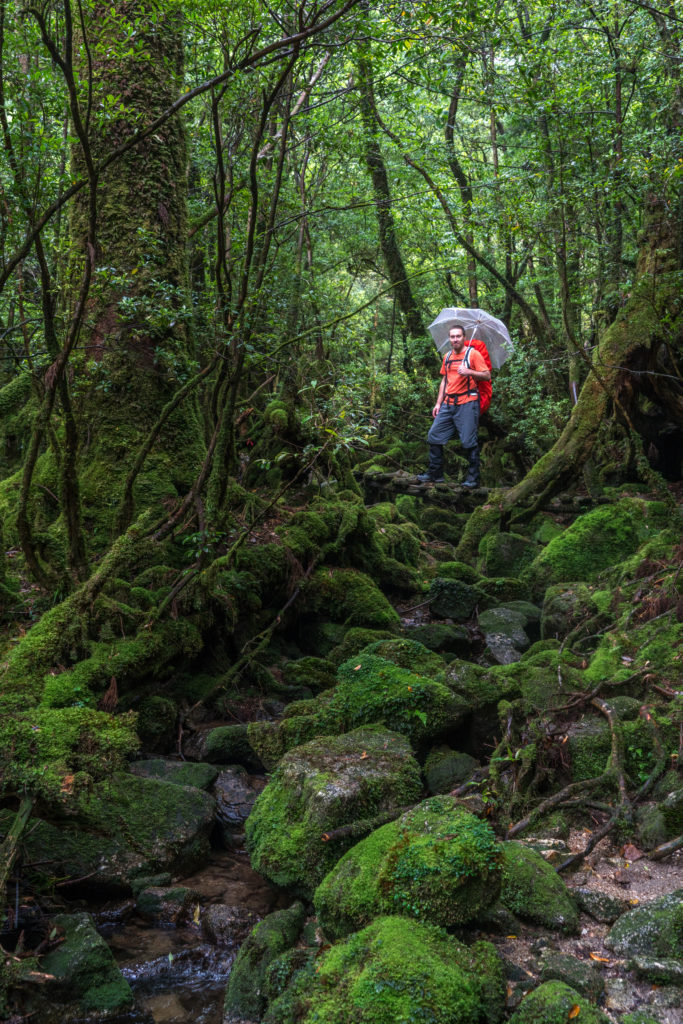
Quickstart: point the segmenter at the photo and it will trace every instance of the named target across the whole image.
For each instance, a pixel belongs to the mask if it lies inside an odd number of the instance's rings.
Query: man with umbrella
[[[422,482],[443,482],[443,446],[457,434],[468,459],[468,473],[462,483],[462,487],[473,488],[479,486],[480,472],[478,430],[480,408],[478,382],[491,380],[491,374],[483,357],[474,347],[465,344],[465,327],[459,322],[450,327],[449,334],[450,350],[444,358],[441,369],[442,379],[436,403],[432,411],[434,422],[428,434],[429,452],[429,470],[417,478]]]

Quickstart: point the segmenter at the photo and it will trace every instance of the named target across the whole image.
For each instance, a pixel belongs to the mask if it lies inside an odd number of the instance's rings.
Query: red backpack
[[[489,409],[492,397],[492,383],[489,379],[488,381],[479,381],[478,385],[480,405],[480,411],[483,415]],[[479,339],[473,338],[467,344],[475,348],[482,356],[490,372],[492,368],[492,363],[485,343]]]

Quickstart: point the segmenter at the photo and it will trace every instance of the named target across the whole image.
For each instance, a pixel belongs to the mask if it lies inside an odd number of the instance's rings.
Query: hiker
[[[462,483],[462,487],[473,488],[479,486],[480,474],[478,436],[477,432],[480,408],[478,382],[491,380],[491,374],[482,355],[473,347],[465,345],[465,328],[456,323],[449,331],[451,350],[444,358],[441,369],[442,379],[436,403],[432,411],[434,422],[428,434],[429,452],[429,470],[417,477],[420,482],[443,482],[443,446],[457,434],[463,447],[469,463],[467,475]]]

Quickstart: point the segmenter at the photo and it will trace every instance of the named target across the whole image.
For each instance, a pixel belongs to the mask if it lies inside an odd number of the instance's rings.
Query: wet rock
[[[448,618],[459,623],[467,621],[471,616],[477,603],[477,595],[474,587],[459,580],[445,579],[439,577],[432,581],[428,595],[429,605],[432,614],[441,618]]]
[[[216,800],[216,819],[224,845],[228,848],[232,847],[237,839],[243,835],[245,821],[249,815],[258,795],[252,786],[244,768],[237,766],[223,770],[215,782],[213,793]]]
[[[140,778],[126,773],[117,773],[105,782],[97,784],[79,798],[77,816],[78,828],[71,821],[57,825],[36,819],[24,840],[28,861],[50,860],[52,872],[61,877],[83,879],[82,889],[91,888],[112,895],[129,894],[134,878],[168,871],[176,875],[189,874],[205,862],[209,854],[209,837],[213,824],[215,801],[204,791],[155,779]]]
[[[679,889],[660,898],[635,908],[622,915],[612,927],[605,941],[606,946],[621,956],[632,956],[641,955],[646,957],[663,958],[680,957],[683,949],[683,889]]]
[[[215,945],[224,946],[242,942],[259,920],[258,915],[242,906],[233,906],[222,904],[216,904],[206,908],[201,917],[201,925],[202,931],[208,941]]]
[[[496,634],[501,634],[507,637],[510,641],[520,652],[526,650],[530,645],[529,638],[525,631],[525,627],[528,620],[524,614],[507,606],[503,605],[479,613],[478,624],[485,636],[489,633]]]
[[[658,959],[636,956],[629,962],[629,966],[640,976],[656,984],[674,985],[683,986],[683,959]]]
[[[589,1002],[573,988],[560,981],[546,981],[523,999],[520,1005],[510,1019],[509,1024],[565,1024],[575,1018],[583,1024],[610,1024],[609,1018],[600,1010]]]
[[[605,1001],[605,1005],[607,1009],[618,1013],[623,1013],[628,1011],[634,1009],[638,1000],[631,980],[620,977],[608,977],[604,979]]]
[[[269,1005],[266,1019],[271,1024],[286,1024],[294,1019],[311,1024],[315,1021],[371,1022],[375,1024],[428,1020],[433,1024],[476,1021],[489,1024],[500,1021],[505,1003],[505,980],[501,961],[493,946],[486,942],[477,942],[468,948],[441,929],[403,917],[383,917],[321,955],[310,968],[297,973],[281,997]],[[296,1016],[292,1014],[292,1006],[297,1006]]]
[[[424,768],[428,791],[433,795],[447,793],[471,777],[480,764],[468,754],[453,750],[446,746],[441,746],[432,750],[426,760]]]
[[[239,725],[219,726],[207,732],[202,739],[199,753],[201,758],[213,764],[241,765],[250,770],[260,771],[264,767],[249,741],[247,725]]]
[[[160,759],[145,760],[133,762],[129,768],[131,774],[146,778],[154,778],[173,783],[177,785],[190,786],[208,791],[218,775],[218,770],[214,765],[199,763],[166,759]]]
[[[480,663],[485,666],[508,665],[521,661],[521,654],[507,635],[499,633],[487,633],[485,637],[485,649],[479,659]]]
[[[165,887],[170,886],[172,879],[171,873],[163,872],[155,875],[147,875],[139,876],[131,881],[131,888],[135,898],[145,889],[151,887]]]
[[[595,920],[602,923],[612,924],[630,908],[628,901],[616,898],[605,893],[587,888],[581,887],[571,889],[571,891],[580,909],[589,915]]]
[[[129,985],[122,975],[108,946],[96,930],[89,914],[81,913],[73,915],[60,915],[53,919],[55,926],[64,932],[64,942],[41,959],[41,970],[46,974],[54,975],[55,981],[49,983],[50,997],[56,1001],[66,1003],[77,1001],[84,1011],[125,1010],[133,1005],[133,996]]]
[[[592,1001],[597,1002],[603,993],[604,985],[602,974],[593,964],[581,960],[573,956],[552,950],[548,950],[543,953],[541,960],[541,981],[558,980],[564,982]]]
[[[405,633],[408,638],[421,644],[430,650],[439,653],[454,655],[461,658],[469,658],[472,644],[469,632],[464,625],[448,625],[437,623],[432,624],[406,627]]]
[[[305,920],[305,911],[302,903],[295,903],[292,907],[269,915],[253,929],[243,944],[231,970],[226,991],[224,1009],[226,1014],[240,1014],[251,1019],[260,1020],[266,1007],[265,980],[267,968],[275,958],[293,946],[299,936]]]
[[[536,851],[518,842],[508,841],[503,844],[503,872],[500,898],[504,906],[521,919],[569,934],[577,932],[578,927],[578,912],[567,887],[563,881]]]
[[[480,911],[477,917],[477,924],[483,931],[490,932],[501,935],[506,935],[515,934],[519,926],[519,920],[499,901]]]
[[[323,834],[342,826],[372,818],[382,812],[415,803],[421,791],[420,772],[407,741],[401,735],[376,727],[359,729],[340,736],[323,736],[287,753],[256,802],[246,824],[247,846],[254,869],[276,884],[309,896],[325,874],[356,839],[351,833],[324,843]]]
[[[327,938],[334,941],[364,926],[382,913],[401,912],[446,927],[465,923],[475,918],[481,910],[494,902],[499,892],[501,849],[489,825],[463,809],[453,797],[437,796],[421,803],[398,819],[379,828],[352,847],[325,878],[315,892],[314,901],[320,924]]]
[[[138,894],[136,906],[139,913],[147,919],[161,925],[180,925],[188,921],[192,916],[201,898],[197,891],[187,887],[179,886],[169,888],[149,886]]]

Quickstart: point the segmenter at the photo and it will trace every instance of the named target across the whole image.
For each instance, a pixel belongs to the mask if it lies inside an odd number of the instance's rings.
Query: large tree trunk
[[[76,368],[82,379],[77,409],[82,440],[81,473],[85,517],[108,537],[114,528],[113,513],[137,451],[188,373],[191,352],[186,223],[187,164],[186,141],[182,119],[176,116],[110,166],[98,178],[96,187],[77,201],[71,223],[72,243],[78,252],[94,242],[95,266],[83,331],[83,356]],[[92,90],[92,110],[85,143],[79,145],[73,157],[77,172],[99,163],[172,104],[181,91],[183,72],[182,12],[178,2],[119,0],[113,18],[107,5],[99,3],[89,8],[79,55],[81,106],[85,111],[89,76]],[[200,431],[192,396],[171,416],[148,456],[131,494],[141,508],[188,490],[201,457]],[[130,520],[133,509],[129,507],[123,521]]]

